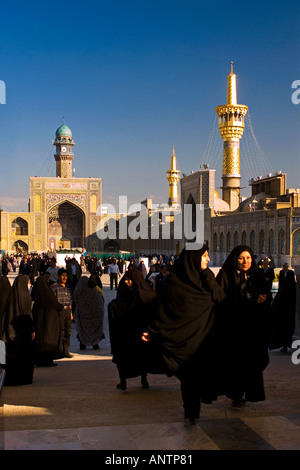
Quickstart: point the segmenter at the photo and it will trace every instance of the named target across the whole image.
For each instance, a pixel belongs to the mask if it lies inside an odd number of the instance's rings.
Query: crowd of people
[[[272,284],[276,276],[270,258],[264,258],[257,263],[250,247],[241,245],[233,249],[216,276],[209,267],[209,250],[207,244],[198,250],[183,250],[178,257],[150,256],[145,264],[144,258],[132,259],[128,262],[114,256],[105,258],[82,256],[78,262],[75,257],[65,259],[66,268],[58,267],[54,257],[32,255],[18,259],[3,257],[0,281],[0,337],[6,344],[6,385],[19,385],[33,383],[34,367],[48,367],[57,365],[56,359],[73,357],[69,350],[72,320],[75,324],[80,349],[97,348],[104,337],[104,300],[101,274],[109,274],[109,289],[116,288],[116,296],[108,305],[108,316],[111,353],[119,375],[118,390],[127,390],[127,379],[140,376],[142,388],[149,388],[148,374],[163,374],[179,379],[186,426],[194,425],[200,415],[201,403],[211,404],[221,396],[229,397],[233,408],[238,409],[250,402],[266,400],[263,373],[268,365],[270,349],[281,348],[284,353],[290,348],[295,327],[296,285],[294,273],[285,262],[279,276],[279,288],[276,295],[272,296]],[[7,276],[12,269],[17,275],[12,285]]]
[[[82,277],[82,267],[75,257],[65,259],[66,268],[58,266],[55,257],[34,255],[30,256],[16,257],[15,268],[12,268],[12,259],[7,257],[2,258],[2,270],[0,280],[0,339],[5,342],[6,348],[5,385],[23,385],[33,383],[34,367],[49,367],[57,365],[57,359],[74,357],[69,350],[70,344],[72,324],[73,320],[77,331],[77,336],[81,349],[91,346],[95,349],[99,349],[99,343],[104,337],[103,325],[104,317],[104,300],[100,275],[96,269]],[[12,283],[8,280],[8,275],[11,271],[17,273]],[[3,266],[7,266],[7,270],[3,270]]]

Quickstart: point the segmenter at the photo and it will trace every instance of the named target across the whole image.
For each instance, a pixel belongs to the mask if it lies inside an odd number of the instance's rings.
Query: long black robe
[[[150,326],[150,330],[157,338],[161,345],[164,358],[170,370],[176,372],[193,358],[200,348],[208,342],[215,323],[215,306],[225,298],[224,292],[216,282],[213,272],[209,268],[201,270],[201,257],[207,248],[199,250],[183,250],[166,279],[159,309],[155,319]]]
[[[276,349],[280,347],[287,347],[291,348],[292,340],[295,329],[296,307],[296,285],[295,274],[293,270],[287,270],[286,276],[284,270],[281,270],[279,276],[279,288],[272,304],[272,330],[269,345],[270,349]]]
[[[20,275],[15,278],[12,288],[8,312],[4,324],[6,343],[6,360],[5,371],[6,369],[5,385],[20,385],[31,384],[33,380],[34,368],[34,344],[33,335],[34,331],[31,308],[32,303],[28,288],[29,277],[26,275]]]
[[[145,281],[141,272],[135,267],[128,270],[120,281],[116,298],[109,303],[108,308],[109,330],[110,335],[111,351],[113,357],[113,361],[117,366],[119,371],[120,377],[124,379],[140,376],[153,371],[149,369],[149,352],[152,346],[142,340],[142,334],[146,330],[149,319],[153,313],[157,300],[157,295]],[[133,282],[131,288],[124,282],[129,279]]]
[[[201,270],[201,256],[209,249],[205,246],[200,250],[183,250],[166,279],[160,305],[154,320],[149,326],[151,337],[160,347],[162,356],[169,371],[178,377],[181,383],[181,387],[185,417],[198,418],[200,409],[200,401],[210,403],[222,392],[218,359],[217,355],[219,351],[218,343],[215,334],[215,306],[225,298],[225,294],[216,281],[213,273],[209,268]]]
[[[226,374],[225,390],[228,398],[237,399],[244,397],[246,401],[261,401],[265,399],[263,371],[269,363],[268,348],[270,329],[270,319],[271,309],[268,294],[269,290],[263,271],[257,268],[252,250],[247,246],[242,245],[235,248],[228,257],[217,276],[217,280],[227,294],[227,300],[221,305],[222,335],[222,340],[220,344],[224,359],[224,370]],[[252,258],[251,268],[247,271],[247,279],[237,270],[237,258],[244,251],[249,252]],[[260,294],[264,294],[268,297],[264,303],[258,303],[257,299]]]
[[[6,315],[7,315],[8,310],[11,291],[11,284],[9,280],[6,276],[1,276],[0,279],[0,340],[4,341],[5,339],[4,324]]]
[[[46,366],[51,365],[54,359],[58,359],[64,356],[62,345],[62,340],[60,314],[63,308],[63,305],[59,303],[55,295],[44,276],[41,276],[37,278],[31,294],[34,303],[32,309],[33,321],[36,334],[35,345],[35,361],[37,366]]]

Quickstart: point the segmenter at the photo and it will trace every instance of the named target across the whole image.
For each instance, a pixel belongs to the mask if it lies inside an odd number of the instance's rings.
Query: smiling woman
[[[221,306],[219,315],[223,341],[222,348],[224,352],[225,390],[227,397],[231,399],[234,408],[238,408],[244,405],[247,400],[252,402],[265,400],[263,376],[263,371],[269,363],[268,351],[269,329],[271,310],[267,284],[262,270],[258,269],[255,262],[254,255],[250,247],[242,245],[234,248],[223,265],[217,276],[217,280],[224,290],[227,296],[226,300]]]

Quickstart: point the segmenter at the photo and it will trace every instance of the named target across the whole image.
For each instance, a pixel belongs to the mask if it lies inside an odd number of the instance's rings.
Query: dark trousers
[[[118,276],[117,273],[111,273],[110,276],[110,289],[113,289],[113,284],[115,284],[115,288],[116,290],[118,286],[117,277]]]
[[[200,411],[201,403],[200,396],[199,385],[195,379],[195,374],[182,374],[180,378],[181,386],[181,390],[184,412],[184,418],[190,418],[199,419],[200,415]]]
[[[72,324],[71,315],[71,309],[68,307],[64,307],[60,314],[61,324],[61,337],[63,353],[66,354],[69,352],[70,343],[71,335],[71,328]]]

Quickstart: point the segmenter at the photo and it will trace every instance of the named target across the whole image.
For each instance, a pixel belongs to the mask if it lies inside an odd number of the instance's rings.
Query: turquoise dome
[[[72,137],[72,133],[69,127],[64,124],[63,123],[56,131],[56,137]]]

